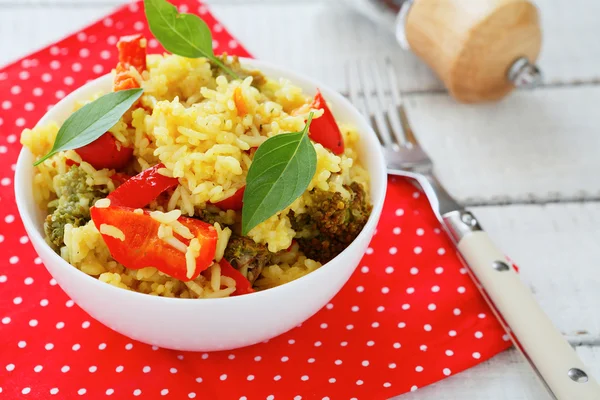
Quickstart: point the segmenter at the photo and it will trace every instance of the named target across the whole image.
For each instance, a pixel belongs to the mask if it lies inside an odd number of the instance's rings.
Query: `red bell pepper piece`
[[[211,225],[196,219],[181,217],[177,220],[185,225],[200,242],[201,246],[200,253],[196,260],[196,269],[192,277],[188,279],[185,254],[170,245],[158,237],[159,222],[152,218],[146,209],[143,214],[135,214],[133,208],[112,205],[105,208],[91,207],[90,212],[95,225],[100,230],[102,224],[108,224],[121,230],[125,236],[124,240],[103,234],[103,239],[114,259],[128,268],[134,270],[146,267],[155,267],[160,271],[182,281],[188,281],[197,278],[200,273],[212,264],[216,250],[217,236],[216,229]],[[174,236],[188,246],[189,241],[174,233]]]
[[[118,172],[116,173],[115,173],[110,177],[113,182],[118,186],[122,185],[124,183],[131,178],[131,176],[127,174]]]
[[[141,73],[147,69],[146,58],[146,39],[140,34],[122,37],[117,44],[119,54],[119,61],[116,68],[116,74],[114,82],[114,91],[136,88],[140,87],[138,82],[131,75],[129,69],[133,66],[137,71]]]
[[[238,211],[242,209],[243,203],[243,198],[245,190],[245,186],[241,187],[232,196],[213,204],[223,210],[227,210],[232,209],[230,210]]]
[[[314,141],[322,145],[337,155],[344,153],[343,137],[333,115],[327,105],[320,91],[317,88],[317,92],[312,103],[311,108],[318,109],[323,109],[324,113],[321,117],[313,119],[309,129],[309,137]]]
[[[83,160],[87,162],[97,169],[101,169],[105,168],[112,169],[120,169],[126,166],[133,155],[133,148],[125,147],[119,143],[109,131],[91,143],[75,150]]]
[[[229,277],[235,280],[236,284],[236,291],[232,292],[232,296],[248,294],[255,292],[251,284],[247,278],[245,277],[236,269],[224,258],[219,262],[221,269],[221,275]]]
[[[164,168],[164,164],[160,163],[150,168],[145,170],[124,182],[107,197],[111,200],[111,205],[122,206],[134,208],[141,208],[146,206],[160,195],[161,193],[178,185],[178,179],[164,176],[158,172],[159,169]]]

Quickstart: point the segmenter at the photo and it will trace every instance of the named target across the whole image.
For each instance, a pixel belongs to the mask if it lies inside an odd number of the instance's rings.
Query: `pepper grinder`
[[[374,20],[393,30],[398,41],[403,48],[411,50],[434,70],[454,98],[461,102],[470,103],[497,100],[504,97],[516,87],[533,87],[541,81],[541,72],[535,64],[541,48],[541,32],[537,7],[527,0],[349,0],[354,7]]]

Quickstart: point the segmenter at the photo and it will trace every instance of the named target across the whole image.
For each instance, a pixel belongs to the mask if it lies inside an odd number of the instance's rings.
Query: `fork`
[[[347,64],[347,77],[350,100],[369,120],[382,146],[389,174],[408,178],[421,187],[438,219],[456,246],[472,278],[515,345],[527,360],[552,397],[559,400],[600,400],[600,388],[573,349],[544,313],[528,289],[520,280],[511,263],[495,245],[472,213],[464,209],[444,188],[436,177],[432,161],[420,145],[410,126],[399,89],[396,74],[390,59],[386,57],[384,65],[373,61],[356,61]],[[391,92],[391,102],[386,98],[385,87]]]

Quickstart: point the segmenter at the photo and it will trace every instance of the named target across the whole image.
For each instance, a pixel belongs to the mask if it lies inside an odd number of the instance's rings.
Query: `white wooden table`
[[[521,274],[546,312],[573,345],[598,379],[600,375],[600,113],[600,47],[599,2],[576,0],[566,2],[536,0],[541,10],[544,41],[540,64],[545,74],[545,86],[532,91],[521,91],[498,103],[482,105],[459,105],[449,98],[433,74],[412,55],[401,51],[388,33],[348,9],[341,0],[209,0],[212,11],[255,56],[311,75],[346,93],[347,85],[341,70],[349,60],[368,57],[378,59],[390,54],[401,76],[400,88],[407,93],[409,116],[418,135],[438,166],[442,180],[455,196],[468,203],[498,244],[521,266]],[[100,17],[125,0],[0,0],[0,64],[4,64],[58,39]],[[406,395],[401,399],[493,399],[516,400],[548,398],[532,372],[516,351],[510,350],[479,366],[431,386]],[[256,22],[267,17],[272,19],[272,25]]]

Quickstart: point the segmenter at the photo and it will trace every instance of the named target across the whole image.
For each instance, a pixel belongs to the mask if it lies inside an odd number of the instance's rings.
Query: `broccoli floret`
[[[91,178],[87,173],[77,166],[74,165],[64,174],[57,177],[56,187],[59,198],[51,202],[50,212],[45,221],[44,228],[48,242],[57,250],[64,245],[64,228],[67,223],[77,227],[84,225],[90,220],[90,215],[89,208],[93,205],[96,200],[106,197],[108,190],[106,187],[97,186],[90,184]]]
[[[253,284],[260,274],[265,266],[270,262],[272,254],[268,250],[266,246],[262,244],[258,244],[249,238],[237,235],[232,235],[225,250],[224,257],[233,267],[237,269]]]
[[[363,228],[369,217],[372,207],[362,186],[356,182],[344,187],[351,193],[350,199],[344,199],[340,193],[326,192],[319,189],[313,189],[310,193],[313,203],[307,207],[307,212],[300,214],[289,213],[293,229],[297,232],[296,239],[301,249],[307,257],[323,263],[328,262],[342,251],[353,241]]]
[[[203,221],[212,225],[218,222],[222,228],[226,226],[231,227],[235,222],[235,212],[232,211],[222,210],[217,207],[213,205],[207,205],[204,209],[196,208],[194,218],[199,219]]]

